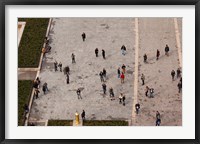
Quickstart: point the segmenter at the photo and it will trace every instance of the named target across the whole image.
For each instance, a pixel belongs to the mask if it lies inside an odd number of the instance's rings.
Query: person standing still
[[[157,48],[156,58],[157,56],[156,60],[158,60],[160,55],[160,52]]]
[[[102,49],[102,54],[104,60],[105,58],[105,50]]]
[[[123,72],[122,73],[120,77],[121,79],[121,83],[124,83],[125,76]]]
[[[147,63],[147,57],[146,53],[143,57],[144,59],[144,63]]]
[[[123,104],[124,107],[125,105],[125,99],[126,99],[124,94],[122,98]]]
[[[143,73],[141,77],[142,83],[142,85],[144,85],[145,77]]]
[[[120,74],[121,74],[120,70],[120,66],[117,71],[118,77],[119,78],[120,78]]]
[[[105,95],[106,93],[106,84],[104,83],[102,84],[103,92]]]
[[[86,38],[86,34],[83,32],[81,36],[82,36],[83,42],[84,42]]]
[[[59,68],[60,66],[60,72],[62,72],[62,63],[60,62],[58,66]]]
[[[165,55],[169,56],[169,47],[166,43],[165,50]]]
[[[82,120],[85,120],[85,111],[83,110],[81,114]]]
[[[71,56],[72,60],[72,64],[75,63],[76,63],[75,60],[75,56],[73,52]]]
[[[81,95],[81,91],[78,87],[77,92],[78,99],[82,99]]]
[[[95,52],[96,57],[98,57],[98,47],[97,49],[96,47]]]
[[[172,81],[174,81],[175,73],[175,71],[173,70],[171,71]]]

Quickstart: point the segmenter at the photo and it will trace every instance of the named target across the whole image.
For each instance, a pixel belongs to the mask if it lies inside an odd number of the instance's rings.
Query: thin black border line
[[[197,79],[199,79],[197,73],[198,75],[198,67],[199,69],[198,60],[199,53],[200,43],[199,39],[200,31],[199,25],[200,23],[200,0],[161,0],[133,0],[135,1],[127,0],[122,1],[118,0],[113,1],[103,0],[95,0],[97,1],[87,0],[83,1],[79,0],[70,0],[66,1],[58,0],[57,1],[51,0],[29,0],[31,1],[23,0],[2,0],[0,4],[1,13],[0,22],[1,26],[0,31],[0,44],[2,47],[0,50],[0,57],[2,58],[0,67],[1,69],[0,79],[1,83],[0,92],[1,92],[0,101],[0,142],[3,143],[41,143],[50,143],[48,144],[57,143],[72,143],[70,144],[79,143],[98,143],[96,144],[105,143],[103,144],[112,143],[122,143],[126,144],[137,143],[141,144],[146,143],[151,143],[155,144],[159,143],[168,144],[189,144],[196,143],[194,144],[200,143],[199,138],[199,130],[200,128],[199,123],[200,117],[199,113],[200,105],[199,107],[198,87],[197,89],[198,84],[197,80],[195,82],[195,139],[150,139],[152,140],[144,139],[129,139],[119,140],[113,139],[105,140],[107,139],[95,140],[70,140],[72,139],[65,140],[61,139],[57,140],[43,139],[39,140],[39,139],[30,140],[14,139],[10,140],[5,138],[5,6],[8,5],[195,5],[195,58],[196,56],[195,63],[196,68],[195,73],[195,79]]]

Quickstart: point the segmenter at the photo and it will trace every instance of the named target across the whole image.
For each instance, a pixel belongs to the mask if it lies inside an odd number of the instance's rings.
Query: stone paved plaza
[[[44,95],[42,91],[42,87],[40,87],[39,99],[34,99],[30,115],[30,120],[35,120],[37,121],[51,119],[74,119],[76,110],[81,113],[83,109],[86,111],[86,119],[93,120],[127,120],[131,121],[131,125],[151,126],[155,125],[155,115],[157,110],[161,113],[162,125],[170,126],[182,125],[182,94],[178,94],[178,79],[172,82],[171,75],[172,68],[176,71],[179,66],[179,58],[178,51],[174,18],[138,18],[138,23],[136,24],[135,18],[53,18],[52,24],[49,36],[52,49],[50,53],[47,53],[43,60],[42,69],[39,76],[42,84],[47,81],[49,92]],[[54,71],[54,61],[62,62],[63,67],[69,66],[71,71],[70,76],[70,84],[66,84],[66,78],[63,72],[58,71]],[[107,78],[106,82],[107,88],[107,94],[103,96],[102,85],[100,80],[99,73],[104,67],[107,72]],[[117,76],[117,70],[122,64],[126,64],[125,83],[122,85],[120,80]],[[154,87],[155,93],[155,98],[149,98],[145,96],[145,86]],[[119,98],[120,92],[124,93],[126,97],[126,106],[119,104]],[[115,100],[111,101],[109,95],[108,89],[112,86],[115,94]],[[135,116],[135,103],[137,99],[141,106],[140,113]],[[180,33],[180,41],[182,38],[182,20],[178,18],[178,30]],[[169,58],[164,55],[164,48],[167,43],[170,48]],[[121,53],[121,47],[124,43],[127,49],[127,53],[124,57]],[[76,92],[78,88],[82,89],[82,99],[78,99]],[[142,85],[140,77],[143,72],[146,78],[144,87]],[[159,49],[161,54],[160,59],[156,62],[156,50]],[[143,63],[143,56],[145,52],[148,57],[148,64]],[[73,52],[76,57],[76,63],[72,65],[71,55]],[[86,41],[82,42],[81,33],[86,32]],[[138,70],[138,81],[134,83],[136,67]],[[101,50],[104,49],[106,54],[106,59],[102,59]],[[95,48],[99,48],[99,57],[95,57]],[[137,35],[139,38],[139,47],[136,46]],[[138,60],[137,66],[134,58]],[[138,53],[138,59],[134,56]]]

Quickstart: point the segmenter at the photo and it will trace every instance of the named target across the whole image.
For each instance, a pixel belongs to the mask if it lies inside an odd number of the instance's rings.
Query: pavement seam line
[[[180,35],[179,31],[177,18],[174,18],[174,25],[176,38],[176,42],[178,51],[179,62],[179,66],[182,67],[182,57],[181,46],[180,39]]]
[[[134,121],[135,122],[136,115],[135,110],[135,105],[138,101],[138,59],[139,43],[139,33],[138,29],[139,31],[138,26],[138,18],[135,18],[135,69],[134,84],[134,91],[133,100],[132,115],[132,125]]]

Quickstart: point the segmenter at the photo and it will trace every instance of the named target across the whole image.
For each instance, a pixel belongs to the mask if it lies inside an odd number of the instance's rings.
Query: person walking
[[[120,77],[121,79],[121,83],[124,83],[125,76],[123,72],[122,72]]]
[[[121,74],[120,70],[120,66],[117,71],[118,77],[119,78],[120,78],[120,74]]]
[[[147,85],[146,87],[145,96],[148,96],[148,92],[150,89]]]
[[[46,87],[43,83],[42,91],[43,89],[44,96],[46,92]]]
[[[138,114],[139,113],[140,105],[138,102],[136,105],[135,103],[136,114]]]
[[[106,81],[106,72],[105,68],[103,68],[103,72],[104,82]]]
[[[86,38],[86,34],[83,32],[81,36],[82,36],[83,42],[84,42]]]
[[[181,71],[179,67],[177,70],[177,78],[181,77]]]
[[[150,98],[151,98],[155,97],[153,96],[154,92],[154,89],[152,87],[150,90]]]
[[[172,81],[174,81],[175,73],[175,71],[173,70],[171,71]]]
[[[98,56],[98,51],[99,51],[97,47],[95,50],[95,54],[97,58]]]
[[[58,66],[60,68],[60,72],[62,72],[62,63],[60,62]]]
[[[102,49],[102,54],[104,60],[105,58],[105,50]]]
[[[124,94],[122,98],[123,104],[124,107],[125,105],[125,99],[126,99]]]
[[[70,70],[69,66],[66,66],[64,69],[64,74],[69,75],[70,74]]]
[[[145,77],[143,73],[142,74],[141,79],[142,81],[142,85],[146,84],[144,83],[145,79]]]
[[[122,104],[123,93],[120,93],[119,98],[119,104]]]
[[[56,60],[54,63],[54,65],[55,73],[57,70],[57,66],[58,64]]]
[[[156,119],[160,119],[160,115],[159,111],[156,111]]]
[[[169,56],[169,47],[166,43],[165,50],[165,55]]]
[[[122,55],[125,55],[126,53],[126,47],[123,45],[122,44],[121,51]]]
[[[157,60],[158,60],[160,55],[160,52],[157,48],[156,59]]]
[[[106,84],[104,83],[102,84],[103,92],[105,95],[106,93]]]
[[[35,94],[36,100],[38,98],[38,94],[41,92],[37,89],[35,89],[34,96]]]
[[[85,111],[83,110],[81,114],[82,120],[85,120]]]
[[[75,56],[73,52],[71,56],[72,60],[72,64],[75,63],[76,63],[75,60]]]
[[[112,87],[110,87],[109,91],[111,100],[114,100],[114,92]]]
[[[160,126],[161,122],[161,119],[160,114],[157,110],[156,115],[156,126]]]
[[[99,74],[101,82],[104,82],[103,74],[102,70]]]
[[[122,68],[122,70],[125,75],[126,67],[123,63]]]
[[[81,90],[78,88],[76,92],[77,92],[78,99],[82,99],[81,94]]]
[[[179,91],[178,92],[180,93],[182,89],[182,82],[179,82],[177,86]]]
[[[144,63],[147,63],[147,55],[145,53],[143,57],[144,59]]]

